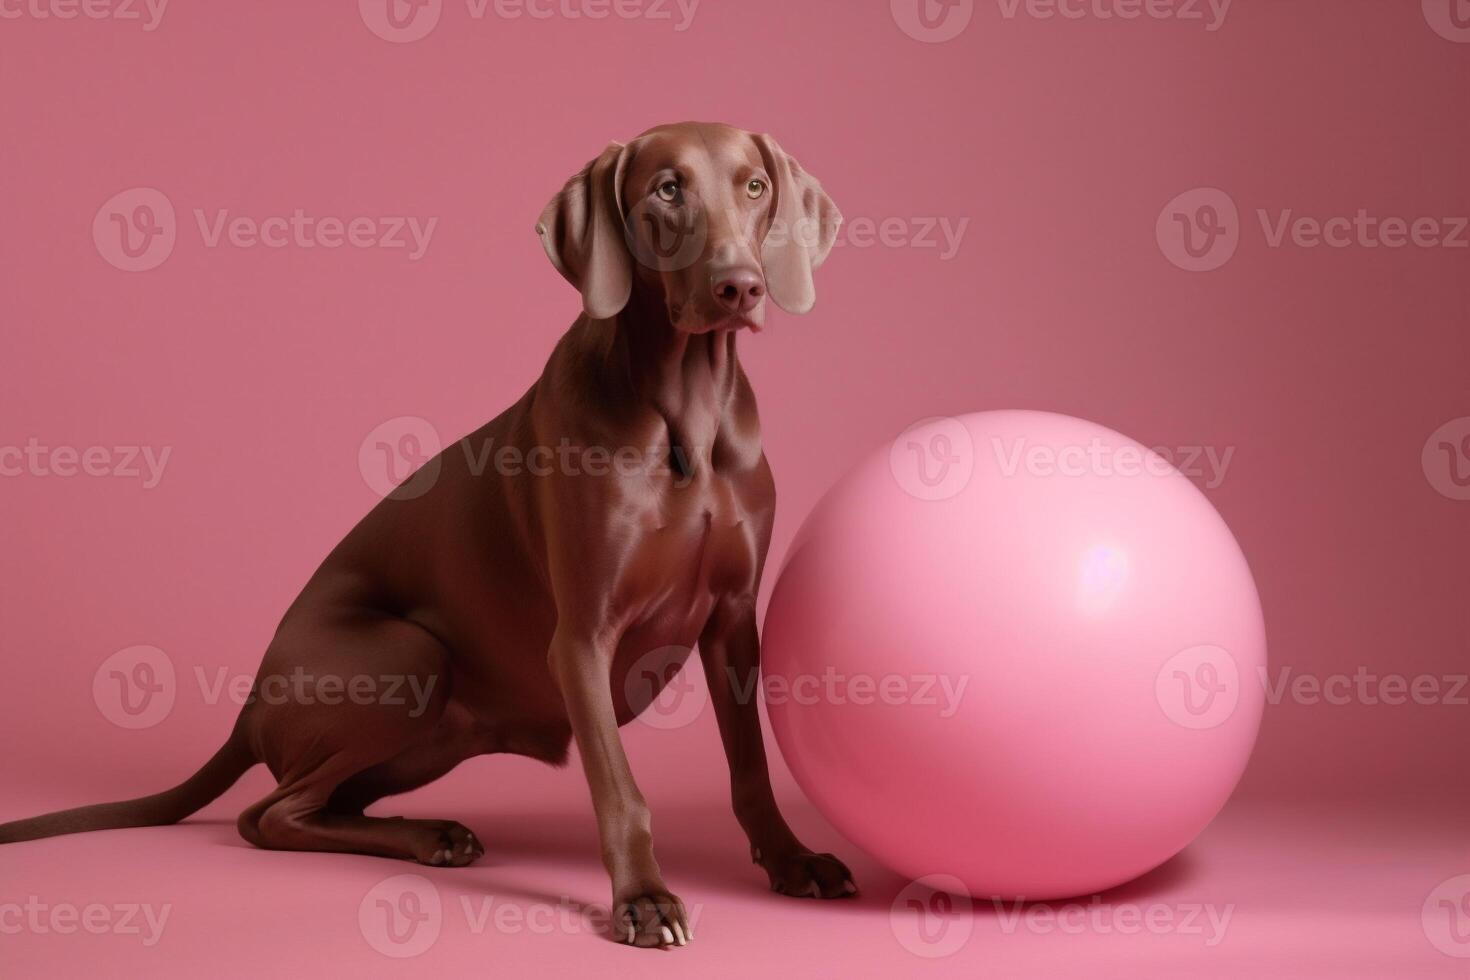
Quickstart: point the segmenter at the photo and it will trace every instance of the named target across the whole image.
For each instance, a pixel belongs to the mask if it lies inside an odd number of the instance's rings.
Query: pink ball
[[[820,502],[797,536],[773,593],[764,628],[763,667],[768,710],[781,748],[802,788],[839,831],[892,869],[911,878],[951,875],[973,895],[1046,900],[1101,891],[1151,870],[1184,848],[1220,810],[1245,769],[1261,717],[1266,650],[1261,607],[1247,563],[1231,532],[1203,494],[1161,456],[1104,427],[1068,416],[1001,410],[920,423],[863,461]]]

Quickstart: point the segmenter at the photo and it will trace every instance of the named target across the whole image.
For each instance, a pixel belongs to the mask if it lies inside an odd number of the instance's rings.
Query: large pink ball
[[[841,832],[885,864],[909,878],[952,875],[973,895],[1044,900],[1097,892],[1145,873],[1183,849],[1221,809],[1246,766],[1262,712],[1266,648],[1260,604],[1246,560],[1222,518],[1188,478],[1133,440],[1085,420],[1039,412],[1001,410],[921,423],[866,459],[821,501],[797,536],[775,588],[764,626],[763,668],[769,713],[783,754],[806,793]]]

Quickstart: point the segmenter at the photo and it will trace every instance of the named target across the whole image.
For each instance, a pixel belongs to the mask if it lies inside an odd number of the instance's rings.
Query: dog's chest
[[[627,567],[627,580],[619,591],[630,599],[630,630],[645,634],[645,640],[675,644],[693,641],[718,596],[754,591],[758,548],[756,526],[733,482],[707,468],[671,482],[642,516],[643,532]]]

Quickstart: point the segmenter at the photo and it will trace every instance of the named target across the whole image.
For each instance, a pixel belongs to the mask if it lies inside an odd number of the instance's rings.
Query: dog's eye
[[[764,194],[766,187],[765,182],[757,178],[753,178],[747,182],[746,188],[748,196],[753,199],[758,199]]]
[[[655,194],[662,200],[666,202],[671,202],[676,199],[678,192],[678,183],[672,180],[668,180],[660,184],[656,189]]]

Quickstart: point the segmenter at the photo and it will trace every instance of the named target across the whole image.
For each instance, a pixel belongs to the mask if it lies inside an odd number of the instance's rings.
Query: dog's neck
[[[671,322],[663,298],[635,289],[625,309],[617,316],[608,358],[625,379],[634,400],[646,405],[662,417],[668,425],[672,442],[690,453],[705,456],[711,452],[723,421],[731,410],[738,376],[735,330],[724,329],[694,334],[680,329]]]

